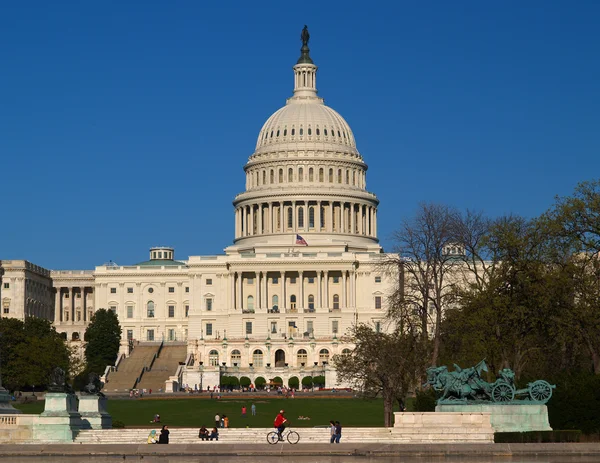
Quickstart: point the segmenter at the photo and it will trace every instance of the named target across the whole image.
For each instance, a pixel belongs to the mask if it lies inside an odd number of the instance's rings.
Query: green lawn
[[[108,401],[108,410],[114,420],[122,421],[127,426],[151,426],[150,422],[155,413],[160,414],[162,423],[172,426],[188,427],[213,426],[215,413],[228,415],[230,427],[271,427],[275,416],[281,408],[286,409],[286,416],[293,427],[309,427],[328,424],[329,420],[338,420],[345,426],[383,426],[383,407],[382,400],[374,400],[327,398],[297,398],[293,399],[277,398],[261,398],[246,400],[242,397],[232,397],[220,400],[191,398],[185,399],[113,399]],[[43,411],[44,402],[40,401],[32,404],[16,405],[25,413],[39,413]],[[251,416],[251,403],[256,403],[257,416]],[[245,420],[241,415],[241,409],[244,404],[248,410]],[[311,420],[299,420],[298,416],[309,416]]]

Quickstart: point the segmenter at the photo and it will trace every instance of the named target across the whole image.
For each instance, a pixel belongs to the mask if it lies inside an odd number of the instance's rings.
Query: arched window
[[[293,214],[292,207],[288,207],[287,212],[287,228],[292,228],[293,226]]]
[[[260,175],[258,171],[256,173],[256,186],[259,186],[260,184]]]
[[[299,131],[299,135],[302,136],[303,134],[303,128],[301,127]]]
[[[279,183],[283,183],[283,169],[279,169],[279,176],[278,181]]]
[[[325,207],[323,206],[321,206],[320,211],[320,226],[321,228],[325,228]]]
[[[280,131],[278,128],[276,135],[276,137],[279,137],[280,133]]]
[[[155,316],[155,305],[153,301],[148,301],[147,304],[147,317],[150,318],[154,318]]]
[[[211,350],[209,353],[209,365],[212,366],[218,366],[219,364],[219,356],[218,351],[214,350]]]
[[[340,169],[338,169],[338,183],[341,184],[342,182],[342,170]]]
[[[231,357],[230,355],[231,361],[231,365],[234,366],[240,366],[241,364],[241,354],[239,350],[236,349],[231,352]]]
[[[299,207],[298,210],[298,228],[304,228],[304,209],[303,207]]]
[[[297,367],[304,366],[306,365],[307,361],[307,351],[304,349],[300,349],[297,353]]]
[[[346,348],[342,350],[342,355],[349,355],[351,354],[351,350],[347,348]]]
[[[309,228],[314,228],[315,224],[314,215],[314,207],[309,207]]]
[[[310,127],[308,129],[308,134],[309,136],[312,135],[312,131]]]
[[[273,295],[272,298],[272,308],[273,312],[277,312],[279,311],[278,295]]]
[[[327,136],[328,134],[327,128],[325,128],[324,131],[324,135]]]
[[[294,177],[293,173],[293,169],[291,168],[289,168],[288,171],[288,182],[293,182],[293,177]]]
[[[292,136],[296,135],[295,134],[295,128],[292,128],[291,133]]]
[[[262,172],[262,184],[265,185],[266,183],[266,172],[264,169]]]
[[[314,300],[314,294],[313,296],[312,294],[308,296],[308,307],[310,311],[314,311],[315,307]]]
[[[296,308],[296,297],[293,293],[290,297],[290,308],[293,310],[297,309]]]
[[[254,367],[262,367],[263,365],[263,352],[259,349],[258,349],[254,351],[252,356],[253,364]]]
[[[330,183],[333,183],[334,181],[334,177],[333,179],[334,173],[333,175],[333,170],[331,167],[329,170],[329,179],[328,179]]]
[[[270,171],[270,183],[273,184],[274,182],[274,171],[272,168]]]
[[[319,353],[319,362],[322,364],[324,362],[328,363],[329,361],[329,351],[326,349],[321,349]]]
[[[320,131],[319,128],[316,128],[316,135],[319,136],[320,135]]]
[[[283,132],[284,137],[287,136],[287,129],[284,129],[284,134]]]
[[[356,184],[356,171],[353,171],[352,180],[352,185],[355,186]]]
[[[339,299],[339,295],[335,294],[333,296],[333,309],[338,309],[340,308]]]
[[[346,184],[349,184],[349,172],[350,171],[346,170]]]
[[[254,297],[250,295],[250,296],[247,297],[247,305],[246,307],[248,312],[254,312]]]
[[[309,169],[309,182],[313,182],[314,180],[314,171],[312,167],[310,168]]]
[[[324,180],[324,173],[323,168],[320,168],[319,171],[319,182],[323,182]]]

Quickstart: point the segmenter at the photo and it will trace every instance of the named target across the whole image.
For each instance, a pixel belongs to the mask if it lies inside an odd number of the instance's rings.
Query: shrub
[[[600,432],[600,375],[586,372],[566,375],[556,378],[557,387],[551,399],[547,404],[550,424],[554,429],[571,429],[580,430],[585,434],[591,434]]]
[[[244,376],[240,378],[239,383],[241,387],[250,387],[248,386],[252,383],[251,382],[250,378]]]
[[[263,377],[257,377],[255,381],[255,387],[258,389],[264,389],[266,382],[265,378]]]
[[[312,388],[313,386],[313,379],[311,376],[307,376],[303,378],[301,383],[304,388]]]
[[[579,442],[582,434],[580,430],[556,430],[552,431],[541,431],[519,432],[498,432],[494,434],[494,439],[495,443],[549,443],[572,442]]]
[[[313,377],[313,381],[316,387],[325,387],[325,377],[321,375]]]
[[[289,379],[288,384],[290,388],[298,389],[299,387],[299,378],[294,376]]]
[[[414,402],[414,407],[415,411],[422,412],[431,412],[435,411],[435,409],[437,398],[435,392],[432,388],[421,390],[416,390],[416,396]]]
[[[273,383],[277,386],[282,386],[283,384],[283,380],[282,378],[277,376],[278,377],[276,377],[272,379],[272,383]]]
[[[233,388],[238,388],[240,385],[240,381],[237,377],[233,376],[230,376],[229,379],[229,386]]]

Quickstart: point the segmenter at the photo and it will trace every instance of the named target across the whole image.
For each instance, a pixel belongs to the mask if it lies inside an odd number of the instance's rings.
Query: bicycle
[[[280,437],[278,431],[272,431],[267,434],[267,442],[270,444],[275,444],[279,442],[284,442],[286,439],[288,443],[292,444],[296,444],[300,441],[300,437],[298,433],[287,428],[287,433],[285,429]]]

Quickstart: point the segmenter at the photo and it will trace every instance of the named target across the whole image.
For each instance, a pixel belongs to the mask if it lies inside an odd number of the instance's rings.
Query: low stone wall
[[[540,404],[460,404],[454,405],[448,404],[436,405],[436,414],[446,412],[459,412],[468,414],[487,413],[491,415],[491,424],[495,432],[517,432],[540,431],[551,431],[548,416],[547,406]]]
[[[393,440],[398,443],[494,443],[494,430],[491,424],[491,413],[485,412],[397,412],[392,430]]]
[[[33,435],[33,424],[38,415],[16,414],[11,414],[9,415],[0,415],[0,444],[28,441],[32,439]]]

